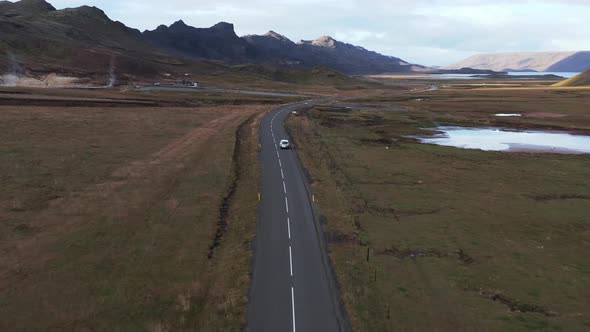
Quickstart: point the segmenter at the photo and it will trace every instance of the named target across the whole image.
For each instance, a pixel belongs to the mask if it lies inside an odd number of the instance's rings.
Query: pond
[[[498,113],[494,115],[497,117],[521,117],[522,115],[523,114],[513,113]]]
[[[575,154],[585,154],[590,153],[590,136],[576,135],[560,132],[538,131],[516,131],[498,128],[478,128],[456,127],[446,127],[445,126],[428,129],[439,132],[443,132],[433,136],[425,137],[416,137],[423,143],[457,147],[467,149],[478,149],[488,151],[502,151]]]

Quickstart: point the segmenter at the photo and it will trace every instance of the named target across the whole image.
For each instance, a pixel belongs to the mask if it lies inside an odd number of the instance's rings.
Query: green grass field
[[[588,155],[565,155],[487,152],[421,144],[405,136],[421,133],[420,128],[438,125],[493,126],[523,128],[572,130],[580,133],[590,133],[590,120],[585,106],[590,100],[588,92],[443,90],[426,94],[380,96],[349,101],[352,108],[319,106],[302,116],[288,120],[300,154],[314,181],[313,188],[326,223],[324,227],[329,243],[330,253],[342,290],[342,295],[355,331],[587,331],[590,327],[589,304],[590,261],[584,255],[590,244],[590,172]],[[524,118],[494,118],[493,113],[508,112],[529,114]],[[391,106],[404,106],[397,110]]]

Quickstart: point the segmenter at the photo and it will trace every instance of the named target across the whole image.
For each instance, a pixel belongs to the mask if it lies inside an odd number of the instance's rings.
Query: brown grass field
[[[579,90],[530,89],[510,90],[450,88],[426,93],[401,94],[390,92],[377,96],[346,101],[346,105],[325,105],[316,107],[302,116],[290,118],[288,125],[295,138],[300,154],[313,180],[313,188],[322,214],[332,262],[338,276],[344,301],[355,331],[587,331],[590,327],[589,303],[590,262],[585,256],[590,244],[590,156],[572,155],[488,152],[422,144],[406,136],[424,133],[420,128],[449,125],[561,130],[584,134],[590,134],[590,92]],[[523,118],[496,118],[494,113],[524,113]]]
[[[0,208],[0,331],[50,331],[65,330],[88,331],[170,331],[174,330],[235,331],[243,328],[249,283],[251,251],[248,244],[255,231],[258,177],[258,121],[260,116],[283,100],[261,97],[210,95],[191,95],[187,93],[141,93],[113,91],[35,90],[2,89],[0,95]]]
[[[387,86],[343,79],[340,86],[276,86],[277,91],[311,93],[345,98],[290,119],[288,125],[313,183],[342,297],[355,331],[586,331],[590,326],[588,291],[590,265],[583,254],[590,243],[589,155],[569,155],[487,152],[421,144],[408,136],[424,133],[421,128],[446,125],[558,130],[590,135],[589,90],[552,88],[533,82],[510,88],[506,82],[490,81],[487,87],[461,82],[392,79]],[[231,94],[118,90],[91,90],[0,88],[0,262],[0,331],[106,330],[111,331],[237,331],[244,328],[258,197],[258,122],[268,109],[296,99]],[[497,118],[494,113],[523,113],[521,118]],[[423,92],[433,84],[441,86],[438,91]],[[256,89],[272,90],[263,82]]]

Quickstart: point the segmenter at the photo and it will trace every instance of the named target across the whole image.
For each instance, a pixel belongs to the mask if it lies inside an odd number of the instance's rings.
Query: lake
[[[479,80],[488,78],[487,75],[461,74],[433,74],[430,75],[432,79],[447,80],[459,79],[464,80]],[[566,78],[571,78],[581,73],[578,72],[508,72],[508,76],[514,76],[516,79],[519,76],[534,76],[551,75],[549,74],[560,76]]]
[[[509,72],[507,73],[511,76],[534,76],[551,75],[549,74],[560,76],[566,78],[571,78],[581,73],[579,72]]]
[[[576,135],[560,132],[536,131],[515,131],[499,128],[478,128],[456,127],[443,126],[429,129],[443,133],[427,137],[417,137],[423,143],[450,146],[466,149],[478,149],[486,151],[519,151],[547,153],[580,154],[585,154],[590,153],[590,136]]]

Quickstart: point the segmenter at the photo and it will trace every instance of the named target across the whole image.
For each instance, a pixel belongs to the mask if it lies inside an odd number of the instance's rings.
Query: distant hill
[[[505,53],[485,54],[475,55],[455,64],[445,67],[445,69],[459,69],[467,67],[477,69],[482,69],[498,71],[528,71],[551,72],[582,72],[590,69],[590,51],[584,51],[580,52],[521,52]]]
[[[8,15],[12,14],[27,13],[31,14],[42,13],[48,12],[56,10],[52,5],[42,0],[24,0],[14,3],[7,1],[0,1],[0,11]]]
[[[586,86],[590,86],[590,70],[587,71],[576,76],[572,78],[565,80],[554,85],[555,86],[567,87]]]
[[[271,65],[251,64],[233,66],[232,69],[236,70],[241,73],[245,74],[252,78],[256,78],[275,81],[288,83],[309,84],[339,86],[344,86],[348,87],[358,85],[360,81],[352,77],[332,69],[324,67],[317,67],[310,69],[306,69],[283,67],[279,67]]]
[[[16,50],[46,53],[59,52],[60,46],[88,46],[127,50],[147,51],[144,43],[138,39],[139,31],[126,27],[123,23],[111,21],[103,11],[95,7],[86,6],[57,10],[48,3],[42,0],[24,0],[14,3],[5,1],[0,3],[0,35],[3,48],[11,47]]]
[[[114,66],[129,79],[135,76],[146,77],[156,75],[165,62],[178,63],[178,60],[171,59],[158,50],[147,45],[142,39],[139,31],[127,27],[121,23],[110,20],[103,11],[95,7],[84,6],[77,8],[58,10],[43,0],[23,0],[15,3],[4,1],[0,3],[0,65],[30,76],[41,77],[46,74],[53,73],[72,75],[82,74],[92,80],[108,82],[110,78],[110,67]]]

